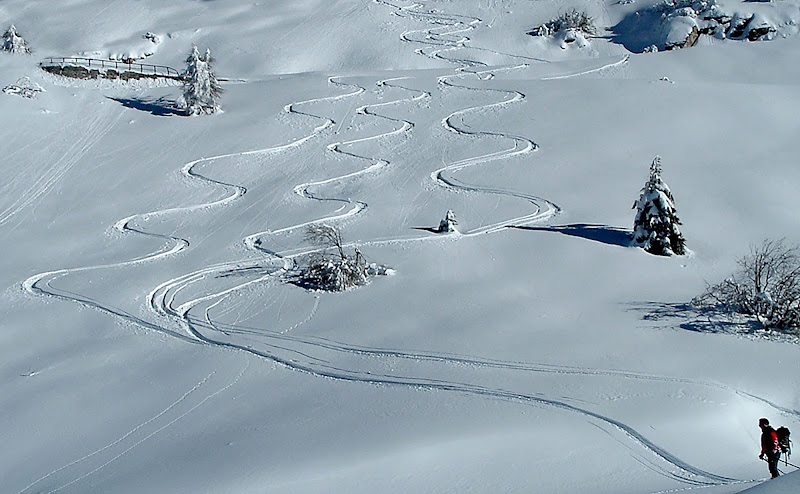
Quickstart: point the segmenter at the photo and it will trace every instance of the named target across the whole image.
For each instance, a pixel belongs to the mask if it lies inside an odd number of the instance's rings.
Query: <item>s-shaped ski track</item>
[[[156,322],[147,321],[124,310],[101,302],[88,296],[55,287],[53,281],[75,274],[127,267],[153,262],[179,254],[190,247],[189,241],[180,237],[150,232],[136,225],[137,222],[168,215],[191,213],[227,205],[243,196],[247,192],[243,186],[228,183],[202,175],[194,169],[200,165],[252,155],[268,155],[280,153],[301,146],[335,124],[332,119],[297,110],[296,106],[327,100],[336,100],[360,94],[356,91],[354,92],[293,103],[284,108],[285,113],[301,115],[323,121],[311,133],[285,144],[249,151],[221,154],[216,156],[194,160],[184,165],[180,171],[186,178],[226,190],[227,195],[206,203],[169,208],[151,212],[131,215],[116,222],[113,229],[124,234],[136,234],[158,240],[163,245],[157,250],[135,258],[113,263],[74,268],[66,268],[40,273],[26,279],[22,284],[23,289],[33,295],[46,296],[69,301],[97,310],[148,329],[174,336],[192,342],[197,342]]]

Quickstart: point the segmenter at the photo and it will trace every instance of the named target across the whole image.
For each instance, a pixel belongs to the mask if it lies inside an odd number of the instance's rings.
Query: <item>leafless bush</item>
[[[548,36],[563,30],[570,29],[581,32],[587,35],[593,36],[597,34],[597,30],[594,24],[594,19],[585,12],[573,9],[560,15],[559,17],[548,22],[534,29],[530,34],[537,36]]]
[[[323,224],[309,226],[306,231],[306,240],[315,244],[324,246],[325,250],[313,254],[309,256],[306,263],[290,276],[290,281],[300,286],[315,290],[340,291],[366,284],[368,279],[368,266],[359,249],[354,249],[354,254],[348,256],[343,246],[341,232],[335,226]]]
[[[783,240],[765,240],[760,247],[751,247],[751,253],[738,260],[739,270],[735,274],[717,285],[709,286],[705,293],[694,300],[693,304],[697,306],[716,306],[732,313],[739,313],[754,317],[764,328],[778,330],[784,332],[792,332],[800,328],[800,251],[797,246],[787,246]]]

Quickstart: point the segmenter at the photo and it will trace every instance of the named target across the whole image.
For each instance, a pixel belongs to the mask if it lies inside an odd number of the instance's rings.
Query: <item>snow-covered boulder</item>
[[[777,29],[760,13],[754,13],[746,23],[744,35],[749,41],[756,41],[762,39],[768,40],[772,38]]]
[[[714,0],[665,0],[664,2],[647,9],[633,13],[611,30],[617,33],[617,39],[634,51],[644,51],[653,52],[653,45],[660,50],[670,50],[690,47],[695,45],[703,35],[712,36],[718,39],[727,39],[755,41],[772,39],[778,31],[776,25],[760,12],[737,12],[731,13]]]
[[[663,45],[665,50],[681,49],[693,46],[697,41],[700,35],[699,27],[696,19],[696,15],[677,15],[671,18],[665,24]]]

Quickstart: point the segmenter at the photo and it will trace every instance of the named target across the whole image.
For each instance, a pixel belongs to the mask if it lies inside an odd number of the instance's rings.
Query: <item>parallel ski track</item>
[[[369,166],[347,174],[300,184],[294,187],[294,192],[304,198],[317,201],[342,202],[343,206],[352,205],[350,209],[343,213],[321,218],[308,222],[281,229],[264,232],[247,237],[244,242],[251,247],[255,245],[254,239],[266,233],[277,234],[304,228],[312,224],[339,221],[356,215],[367,209],[368,205],[364,202],[347,198],[329,197],[314,193],[312,189],[336,182],[341,182],[354,179],[380,170],[391,165],[389,161],[376,157],[366,156],[342,149],[358,144],[408,133],[415,125],[410,121],[396,119],[375,113],[368,108],[391,105],[409,101],[414,102],[428,96],[424,93],[419,96],[410,99],[406,98],[394,101],[360,106],[356,110],[356,114],[368,116],[386,120],[399,125],[399,127],[387,132],[347,141],[335,142],[328,144],[327,149],[333,153],[369,162]],[[357,88],[359,93],[367,92],[365,88],[353,84],[349,84],[330,78],[330,82],[338,86],[353,86]],[[378,85],[384,85],[386,81],[379,81]]]
[[[478,18],[463,15],[449,14],[432,11],[422,11],[424,4],[416,3],[406,6],[400,6],[385,0],[374,0],[375,2],[395,9],[396,15],[415,18],[439,27],[406,32],[400,37],[403,41],[432,47],[432,50],[418,49],[419,54],[457,64],[456,73],[438,78],[440,86],[477,92],[501,94],[507,98],[499,102],[459,110],[448,115],[442,122],[443,127],[449,131],[466,137],[503,139],[512,141],[511,148],[454,162],[431,173],[432,180],[442,187],[459,192],[471,192],[514,197],[527,201],[535,207],[531,213],[491,225],[484,226],[464,233],[465,236],[496,232],[512,225],[522,225],[544,220],[559,213],[561,209],[557,204],[537,196],[500,189],[466,184],[447,175],[463,169],[532,152],[538,149],[538,145],[528,138],[496,132],[470,130],[456,122],[468,114],[476,114],[514,104],[523,100],[526,96],[521,92],[482,88],[475,88],[452,82],[453,77],[463,79],[466,74],[472,74],[480,78],[492,78],[496,72],[524,69],[528,67],[528,62],[546,62],[546,60],[523,56],[504,54],[491,50],[469,46],[468,50],[478,50],[521,60],[525,63],[502,67],[487,68],[483,70],[471,70],[472,68],[483,67],[485,63],[463,58],[443,57],[442,53],[466,49],[470,39],[463,34],[475,29],[482,21]]]
[[[111,115],[106,118],[99,116],[89,123],[85,132],[81,133],[79,139],[75,140],[65,152],[60,153],[60,156],[52,166],[38,177],[23,195],[19,197],[9,206],[0,213],[0,226],[6,223],[23,210],[36,204],[39,199],[46,194],[82,159],[92,146],[113,128],[122,116],[122,112],[118,111],[115,116]]]
[[[679,471],[672,471],[646,458],[639,459],[651,469],[676,480],[695,486],[737,483],[739,480],[707,472],[685,462],[649,440],[633,428],[617,420],[569,403],[528,393],[519,393],[467,383],[397,375],[337,367],[331,360],[331,356],[337,354],[359,355],[368,358],[394,358],[520,371],[621,377],[716,387],[760,401],[766,400],[714,383],[610,370],[600,370],[499,361],[462,356],[357,347],[324,339],[297,337],[284,332],[269,331],[215,322],[210,312],[234,293],[249,285],[262,283],[282,270],[276,262],[271,270],[261,265],[236,268],[244,270],[253,269],[263,274],[258,278],[217,293],[211,294],[176,305],[176,295],[194,282],[210,273],[197,273],[165,283],[154,291],[149,298],[151,306],[160,313],[181,319],[189,335],[205,343],[251,353],[271,360],[293,370],[324,378],[382,386],[386,385],[455,392],[552,407],[577,413],[617,430]],[[534,213],[466,233],[467,235],[495,232],[509,225],[535,221],[551,216],[561,210],[553,203],[535,196],[464,184],[446,175],[465,168],[530,152],[536,149],[536,144],[527,138],[498,133],[468,130],[456,122],[468,113],[484,111],[514,103],[525,97],[520,92],[479,89],[454,84],[447,75],[439,80],[442,86],[474,91],[494,91],[508,96],[502,102],[456,111],[441,122],[446,130],[469,137],[508,139],[513,143],[509,149],[452,163],[432,173],[431,178],[445,188],[461,191],[508,195],[529,201],[536,207]],[[343,199],[321,197],[310,192],[309,188],[344,179],[388,165],[387,161],[343,151],[344,146],[408,131],[414,124],[408,121],[395,120],[401,126],[391,133],[329,145],[329,150],[372,162],[370,167],[346,176],[301,184],[294,189],[296,193],[310,199],[351,202]],[[254,248],[261,243],[257,238],[287,230],[259,232],[247,238],[245,243]],[[293,257],[307,253],[302,250],[280,254],[264,251],[273,255],[273,260],[286,262]],[[426,55],[439,57],[448,48],[442,33],[435,36],[427,31],[443,48]],[[364,105],[357,112],[364,115],[380,116]],[[222,340],[222,335],[238,337],[250,344]],[[372,244],[416,240],[408,238],[368,242]],[[463,68],[481,65],[455,60]],[[451,35],[455,32],[442,21],[442,30]],[[202,317],[193,316],[192,311],[203,306]],[[318,297],[307,320],[313,317],[319,302]],[[352,210],[339,217],[356,214],[364,209]],[[490,74],[500,69],[490,69],[474,75]],[[218,333],[220,338],[210,336],[206,331]],[[294,226],[289,229],[301,228],[306,224]],[[457,44],[466,42],[462,37]]]
[[[307,248],[277,255],[261,247],[260,237],[303,227],[307,224],[250,235],[243,240],[248,248],[271,254],[270,259],[214,265],[158,285],[147,298],[151,309],[179,325],[173,329],[161,323],[152,323],[83,296],[52,287],[52,281],[77,272],[134,265],[178,254],[189,247],[188,241],[178,237],[148,232],[135,226],[137,220],[165,214],[182,213],[229,204],[246,193],[244,187],[208,178],[193,170],[199,164],[251,154],[277,152],[301,145],[334,124],[333,120],[295,109],[301,104],[328,99],[339,99],[363,93],[365,88],[331,80],[334,85],[356,87],[355,91],[345,95],[289,104],[284,109],[288,112],[324,120],[311,134],[286,145],[242,153],[231,153],[188,163],[182,169],[182,174],[229,191],[225,197],[209,203],[129,216],[116,223],[115,228],[122,232],[144,235],[161,241],[165,246],[150,254],[123,262],[89,267],[57,270],[33,276],[23,283],[30,293],[70,300],[108,313],[139,325],[193,342],[250,353],[273,361],[289,369],[324,378],[382,386],[394,386],[452,392],[551,407],[577,413],[620,432],[680,472],[672,472],[647,460],[654,470],[691,485],[711,485],[737,483],[742,481],[705,471],[687,463],[649,440],[633,428],[612,418],[566,402],[528,393],[519,393],[470,383],[366,372],[338,367],[330,363],[330,355],[315,356],[313,352],[333,352],[373,358],[394,358],[521,371],[620,377],[715,387],[768,404],[788,415],[800,418],[800,412],[782,407],[756,396],[714,383],[612,370],[600,370],[492,360],[454,355],[357,347],[319,338],[302,338],[279,332],[228,325],[213,321],[210,311],[225,298],[249,286],[269,281],[282,271],[290,258],[309,253]],[[536,207],[533,213],[468,232],[464,235],[492,233],[512,224],[528,223],[551,216],[560,210],[554,203],[531,195],[464,184],[447,175],[465,168],[530,152],[536,149],[536,144],[527,138],[483,131],[470,131],[456,123],[464,115],[514,103],[525,97],[519,92],[481,89],[455,84],[450,79],[463,76],[466,68],[483,66],[482,62],[441,56],[445,53],[464,49],[470,38],[452,36],[473,30],[480,20],[475,18],[419,11],[423,4],[401,7],[382,0],[373,1],[397,9],[399,15],[408,15],[439,25],[435,28],[405,33],[403,41],[427,44],[430,50],[417,50],[423,55],[461,64],[457,74],[439,79],[442,86],[472,91],[492,91],[509,95],[502,102],[452,112],[442,123],[445,129],[466,137],[508,139],[513,143],[509,149],[452,163],[432,173],[431,178],[441,186],[458,191],[507,195],[528,201]],[[297,194],[310,200],[343,202],[343,207],[352,206],[348,211],[315,221],[339,220],[362,212],[368,206],[363,202],[319,195],[311,189],[339,180],[346,180],[389,166],[389,161],[342,150],[354,144],[409,132],[414,123],[380,115],[369,108],[431,96],[422,94],[414,98],[359,107],[358,114],[391,120],[400,125],[395,130],[375,136],[329,144],[328,149],[341,155],[369,161],[371,166],[347,175],[301,184],[294,189]],[[177,296],[201,280],[239,272],[256,273],[255,279],[177,305]],[[227,335],[249,335],[266,349],[210,337],[202,331],[208,330]],[[408,238],[361,242],[370,244],[417,241],[421,239]],[[192,316],[191,311],[207,303],[202,317]],[[489,77],[499,69],[488,69],[472,73]],[[313,317],[319,302],[318,298],[308,319]]]
[[[234,153],[228,153],[212,157],[198,159],[185,164],[181,169],[181,173],[188,178],[223,189],[228,193],[220,199],[200,204],[170,208],[147,213],[135,214],[119,220],[114,226],[114,230],[124,234],[132,233],[155,239],[162,243],[162,247],[157,250],[139,257],[118,262],[75,268],[66,268],[40,273],[25,280],[22,285],[25,290],[34,295],[47,296],[78,303],[152,330],[163,333],[188,341],[197,342],[185,335],[171,330],[161,324],[145,320],[121,309],[104,304],[89,297],[52,286],[55,280],[74,274],[98,270],[128,267],[151,262],[179,254],[189,248],[190,244],[188,240],[174,236],[150,232],[136,226],[137,221],[173,214],[183,214],[227,205],[243,196],[247,192],[243,186],[228,183],[201,175],[194,169],[199,165],[251,155],[267,155],[283,152],[299,146],[319,135],[334,124],[332,119],[301,111],[296,107],[323,101],[337,100],[358,95],[359,91],[292,103],[284,108],[285,113],[300,115],[323,121],[311,133],[285,144],[249,151]],[[221,269],[230,269],[229,263],[208,270]]]
[[[412,96],[391,101],[360,106],[356,110],[357,114],[385,120],[398,126],[392,130],[361,138],[330,143],[326,147],[331,152],[361,161],[367,161],[369,166],[346,174],[300,184],[294,187],[294,192],[303,198],[325,202],[339,202],[343,204],[343,208],[331,215],[288,227],[254,233],[244,238],[243,243],[249,249],[269,255],[267,261],[261,260],[214,265],[165,282],[155,288],[147,297],[149,306],[157,315],[183,318],[190,307],[203,300],[211,300],[263,282],[284,272],[294,259],[322,249],[318,248],[302,248],[280,254],[264,248],[262,238],[302,229],[313,224],[338,221],[357,215],[367,209],[368,205],[364,202],[351,199],[325,196],[315,193],[312,189],[336,182],[349,180],[377,171],[391,165],[389,161],[376,157],[366,156],[343,149],[361,143],[409,133],[414,126],[411,121],[389,117],[376,112],[374,108],[405,103],[414,103],[430,97],[429,93],[393,85],[392,82],[403,78],[396,78],[378,81],[377,87],[394,87],[418,94]],[[172,302],[180,292],[193,284],[209,278],[219,277],[225,273],[245,272],[261,274],[256,279],[186,303],[177,308],[172,308]],[[342,87],[356,88],[349,94],[358,96],[367,90],[360,86],[339,81],[329,77],[329,83]],[[414,239],[391,240],[394,241],[414,241]]]
[[[74,475],[73,479],[47,491],[36,491],[46,494],[52,494],[60,491],[85,479],[98,472],[127,454],[140,445],[186,417],[206,403],[234,386],[242,377],[251,364],[247,362],[243,368],[227,384],[203,397],[193,397],[202,387],[206,385],[216,372],[212,372],[171,404],[147,420],[141,423],[115,440],[96,450],[72,461],[40,477],[16,493],[21,494],[29,491],[35,486],[54,476],[67,476],[68,471],[97,457],[113,455],[98,466],[90,469],[82,474]],[[122,449],[121,453],[115,453],[115,449]],[[189,408],[183,412],[180,407]],[[165,421],[163,425],[158,424]]]

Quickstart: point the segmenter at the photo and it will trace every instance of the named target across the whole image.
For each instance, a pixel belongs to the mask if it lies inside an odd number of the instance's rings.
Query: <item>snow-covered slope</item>
[[[691,49],[662,53],[632,53],[612,30],[641,4],[513,0],[327,1],[68,0],[59,2],[8,0],[0,3],[0,22],[14,25],[34,50],[33,56],[0,53],[0,87],[26,76],[46,90],[32,99],[1,93],[0,162],[5,179],[0,196],[0,236],[8,254],[0,260],[0,427],[2,492],[560,492],[644,493],[683,490],[736,493],[767,478],[767,466],[758,460],[759,416],[800,431],[800,362],[796,343],[730,333],[684,304],[731,273],[740,257],[766,237],[800,241],[797,120],[800,41],[784,22],[786,38],[751,42],[710,38]],[[181,89],[170,82],[68,81],[42,71],[36,64],[49,56],[136,57],[180,70],[192,44],[212,50],[223,86],[222,113],[188,118],[176,109]],[[343,294],[311,292],[285,282],[284,273],[315,248],[303,239],[306,225],[325,222],[340,226],[346,245],[395,273]],[[663,259],[628,246],[636,199],[655,155],[660,155],[691,255]],[[593,14],[603,34],[581,49],[526,35],[531,28],[574,6]],[[456,213],[458,233],[433,233],[448,209]],[[800,20],[795,2],[782,2],[781,15]]]

